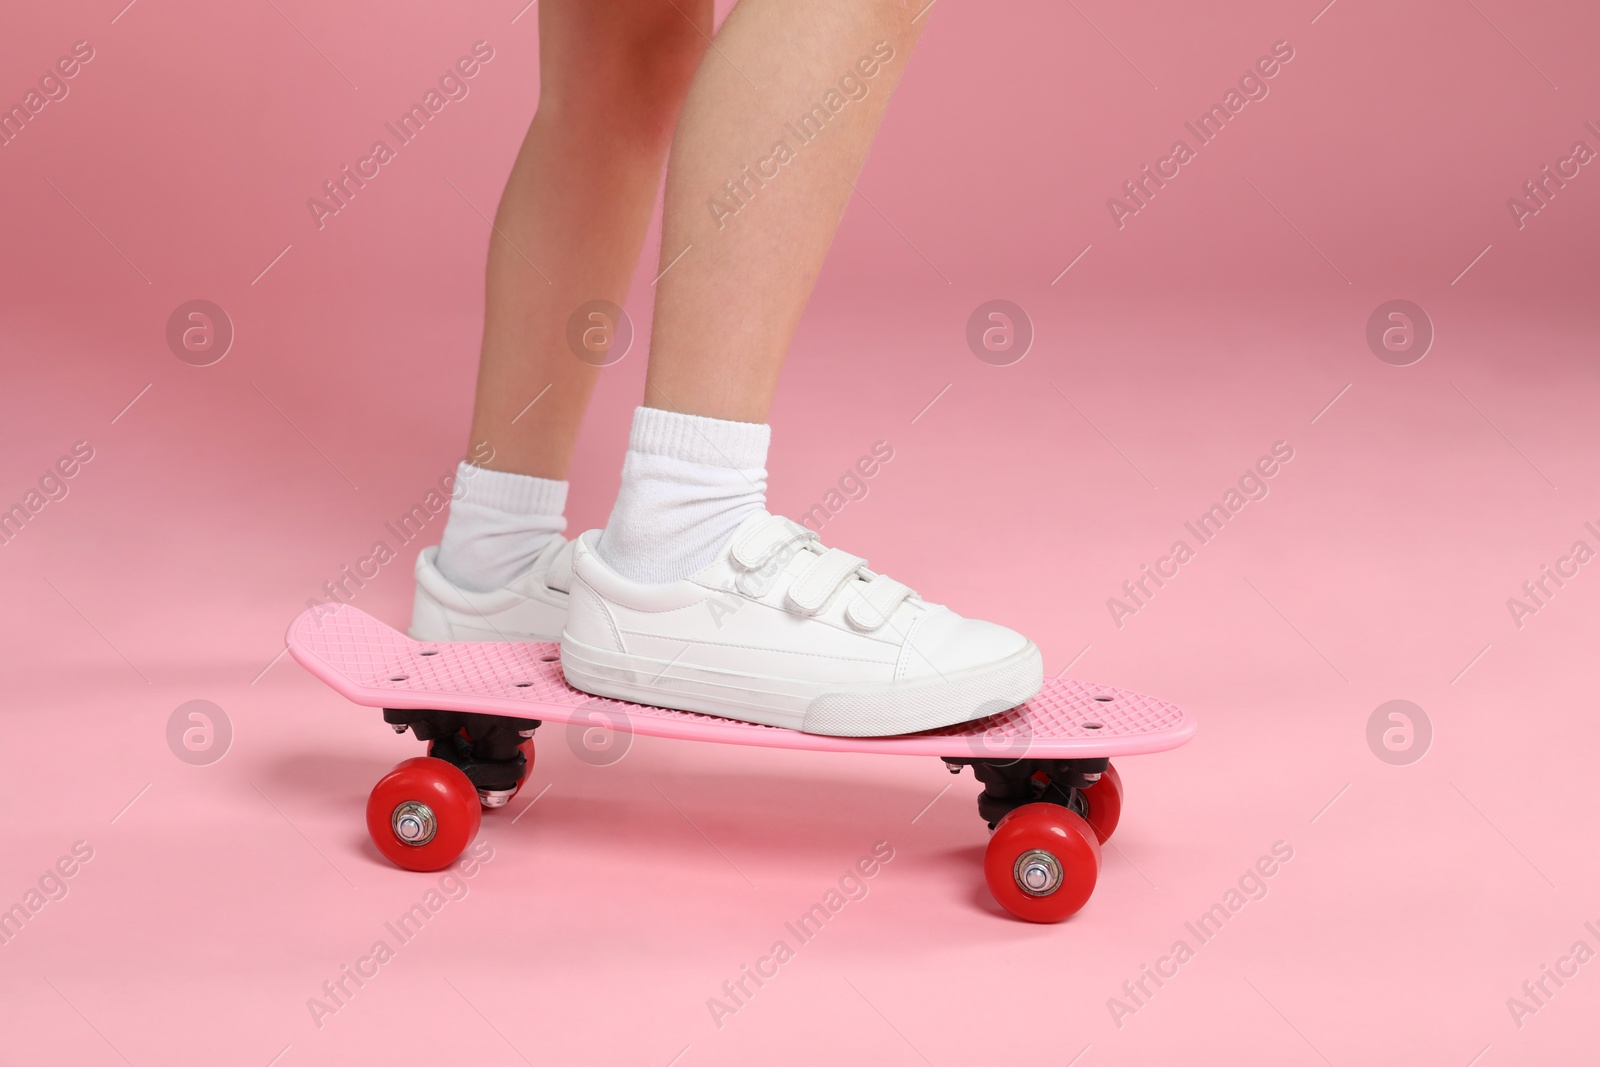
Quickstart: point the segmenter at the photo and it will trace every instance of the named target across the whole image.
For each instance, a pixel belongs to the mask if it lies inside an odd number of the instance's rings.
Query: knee
[[[551,18],[561,21],[560,43],[542,53],[541,110],[554,119],[597,129],[624,131],[665,144],[712,31],[712,0],[613,0],[607,3],[579,0]]]
[[[713,29],[712,0],[625,0],[617,5],[608,31],[611,61],[605,73],[614,88],[647,99],[682,98],[708,46]],[[606,51],[603,44],[596,52]]]

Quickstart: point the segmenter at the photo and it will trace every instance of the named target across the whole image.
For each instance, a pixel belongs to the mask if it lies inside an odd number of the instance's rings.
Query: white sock
[[[565,529],[564,507],[568,489],[568,482],[479,468],[463,462],[459,465],[450,510],[435,562],[442,575],[459,588],[481,593],[500,589],[532,564],[541,551]]]
[[[664,583],[689,577],[713,562],[744,518],[765,508],[766,460],[771,431],[768,425],[727,421],[644,407],[636,408],[617,501],[595,550],[603,561],[624,577],[642,583]]]

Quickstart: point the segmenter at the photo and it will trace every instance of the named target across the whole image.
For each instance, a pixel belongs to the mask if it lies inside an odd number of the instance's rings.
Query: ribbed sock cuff
[[[635,412],[630,437],[629,451],[667,457],[691,463],[735,469],[765,468],[771,433],[769,425],[728,421],[640,406]]]
[[[568,491],[568,482],[481,468],[462,462],[458,466],[453,493],[453,500],[463,503],[480,505],[515,515],[559,516],[563,514]]]

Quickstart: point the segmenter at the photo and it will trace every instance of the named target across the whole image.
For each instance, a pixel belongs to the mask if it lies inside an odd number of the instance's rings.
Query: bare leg
[[[486,317],[468,455],[489,469],[563,480],[597,370],[575,357],[566,344],[566,320],[579,305],[599,298],[622,304],[641,247],[677,113],[711,29],[711,0],[544,0],[540,5],[540,101],[498,207],[487,266]],[[523,411],[543,391],[537,406]]]
[[[543,0],[540,6],[540,101],[498,206],[487,265],[486,312],[471,435],[438,549],[419,556],[411,633],[429,639],[545,639],[559,633],[565,605],[543,582],[563,541],[566,478],[578,429],[598,372],[567,347],[567,323],[580,306],[597,299],[622,304],[641,247],[677,114],[710,29],[712,0]]]
[[[917,36],[917,11],[896,0],[741,0],[702,64],[684,106],[669,163],[662,261],[645,406],[635,412],[617,502],[601,535],[575,541],[560,656],[566,681],[584,692],[825,734],[905,734],[986,716],[1029,700],[1043,685],[1040,650],[1019,633],[944,610],[843,550],[823,548],[805,529],[765,511],[767,412],[786,349],[894,86]]]
[[[714,50],[706,54],[683,106],[668,168],[661,263],[645,403],[652,407],[731,421],[764,423],[787,348],[885,109],[919,35],[921,0],[743,0],[723,24]]]

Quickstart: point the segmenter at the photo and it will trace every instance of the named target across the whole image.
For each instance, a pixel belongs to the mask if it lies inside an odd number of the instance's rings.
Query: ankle
[[[559,538],[566,525],[563,514],[567,490],[567,482],[475,467],[464,462],[459,465],[450,510],[434,566],[455,586],[473,592],[486,592],[505,587],[517,574],[527,569],[552,541]]]
[[[715,560],[744,518],[765,508],[766,460],[771,428],[761,424],[732,422],[643,407],[636,411],[617,501],[595,550],[610,568],[632,581],[656,584],[689,578]]]

